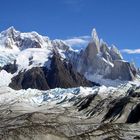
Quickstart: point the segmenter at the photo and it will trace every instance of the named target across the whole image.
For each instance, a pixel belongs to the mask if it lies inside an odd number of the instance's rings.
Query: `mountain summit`
[[[105,42],[101,39],[100,40],[97,34],[96,29],[93,29],[92,34],[92,39],[89,43],[85,50],[80,52],[79,57],[79,61],[74,60],[77,62],[75,65],[76,70],[84,75],[85,75],[86,78],[93,81],[97,81],[102,84],[103,80],[105,84],[107,80],[104,79],[118,80],[125,81],[134,80],[136,75],[136,69],[134,65],[124,60],[120,52],[114,45],[110,46]]]

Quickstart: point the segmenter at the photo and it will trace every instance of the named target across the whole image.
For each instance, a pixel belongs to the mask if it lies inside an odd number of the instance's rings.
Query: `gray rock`
[[[124,80],[128,81],[126,80],[130,81],[128,80],[134,80],[136,73],[134,69],[129,62],[126,62],[122,60],[115,60],[114,63],[114,65],[111,70],[111,74],[110,72],[109,74],[104,76],[106,78],[114,80],[117,79]]]
[[[93,29],[92,35],[92,39],[84,51],[83,50],[79,56],[79,61],[75,61],[78,63],[75,65],[77,71],[85,75],[93,75],[95,74],[100,75],[104,78],[113,79],[111,80],[119,79],[124,81],[125,80],[132,80],[135,78],[136,74],[136,69],[134,65],[124,61],[122,56],[119,50],[118,50],[113,44],[111,48],[102,40],[99,41],[99,39],[97,33],[95,29]]]
[[[110,54],[113,60],[122,60],[123,58],[119,50],[113,45],[112,46],[110,50]]]

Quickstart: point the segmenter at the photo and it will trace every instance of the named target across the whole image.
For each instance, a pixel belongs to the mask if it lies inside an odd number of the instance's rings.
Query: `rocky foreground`
[[[104,86],[99,87],[87,88],[79,87],[81,88],[65,89],[55,89],[47,91],[42,91],[30,89],[26,90],[15,91],[7,87],[1,87],[0,90],[0,139],[3,140],[68,140],[106,140],[110,139],[113,140],[126,139],[124,140],[140,139],[140,127],[139,123],[140,119],[140,87],[135,85],[132,83],[127,83],[122,85],[117,88],[110,87],[108,88]]]

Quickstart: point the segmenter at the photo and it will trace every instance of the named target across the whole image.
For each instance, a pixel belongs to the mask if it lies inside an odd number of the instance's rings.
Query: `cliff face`
[[[133,66],[131,66],[131,64],[127,62],[121,61],[116,60],[115,62],[114,60],[114,66],[111,70],[111,71],[112,72],[105,77],[113,80],[117,79],[129,81],[134,80],[135,77],[137,72],[135,68],[133,70]]]
[[[54,54],[50,61],[51,61],[50,67],[49,69],[45,67],[35,67],[24,72],[19,72],[16,76],[12,78],[12,81],[9,86],[14,89],[26,89],[30,88],[42,90],[46,90],[58,87],[63,88],[69,88],[83,86],[91,86],[98,85],[98,84],[91,82],[85,79],[83,75],[80,74],[74,70],[71,64],[65,61],[62,61],[60,56],[56,54]]]

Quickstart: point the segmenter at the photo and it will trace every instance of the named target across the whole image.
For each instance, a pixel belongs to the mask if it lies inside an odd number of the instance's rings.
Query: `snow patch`
[[[11,83],[11,79],[13,75],[9,73],[8,73],[4,70],[3,69],[0,73],[0,87],[5,86],[3,87],[7,86]]]

